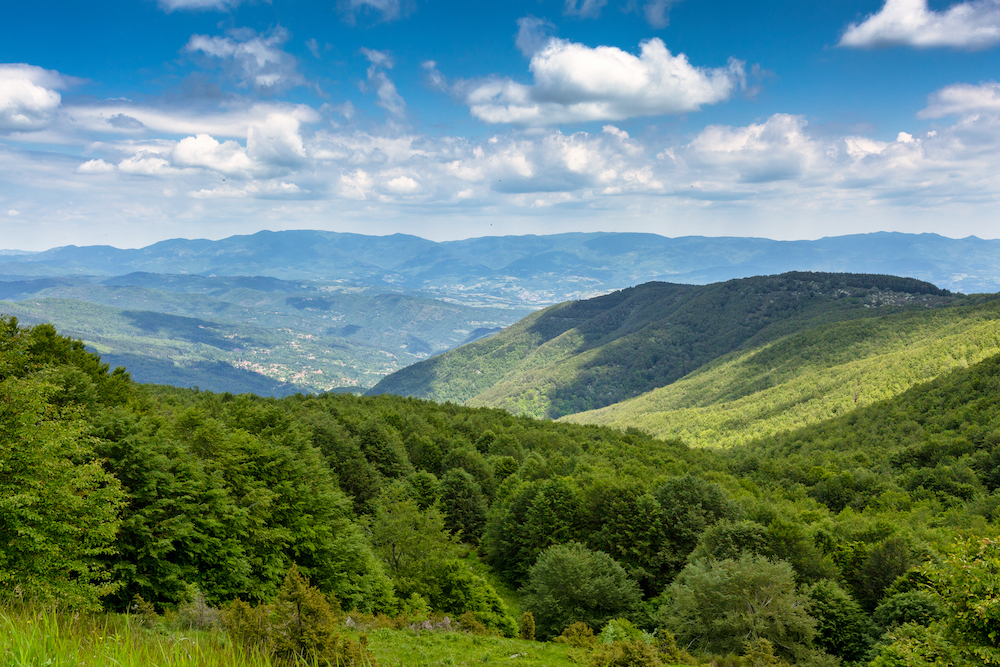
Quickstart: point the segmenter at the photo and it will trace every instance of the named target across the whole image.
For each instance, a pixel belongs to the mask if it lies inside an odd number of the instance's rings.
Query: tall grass
[[[85,615],[21,605],[0,606],[0,664],[4,667],[226,667],[273,667],[267,655],[249,652],[228,642],[221,631],[174,630],[170,632],[144,627],[141,617],[114,615]]]

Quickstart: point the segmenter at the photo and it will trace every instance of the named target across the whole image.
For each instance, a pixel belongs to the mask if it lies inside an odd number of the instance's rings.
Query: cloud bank
[[[893,46],[907,46],[920,48],[945,47],[964,49],[985,49],[1000,43],[1000,3],[996,0],[974,0],[953,5],[943,12],[930,11],[927,0],[887,0],[882,9],[859,24],[850,23],[839,43],[841,47],[867,48]]]

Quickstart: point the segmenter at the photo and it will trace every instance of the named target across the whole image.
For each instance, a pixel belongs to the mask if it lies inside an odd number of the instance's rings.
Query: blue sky
[[[1000,237],[1000,1],[860,0],[756,3],[709,0],[533,0],[481,3],[434,0],[105,0],[99,3],[37,0],[4,5],[0,36],[0,248],[40,249],[73,243],[135,247],[172,237],[218,238],[265,229],[320,229],[377,234],[404,232],[438,240],[489,235],[601,230],[793,239],[886,230]]]

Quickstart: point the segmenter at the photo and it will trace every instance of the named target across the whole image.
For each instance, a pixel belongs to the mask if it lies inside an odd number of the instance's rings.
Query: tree
[[[833,580],[823,579],[805,590],[808,597],[808,612],[817,622],[815,644],[827,652],[849,661],[857,661],[863,658],[874,639],[875,630],[871,622],[858,603]]]
[[[377,503],[376,512],[367,525],[374,553],[385,565],[389,574],[404,597],[414,592],[426,596],[441,562],[454,556],[457,548],[454,538],[446,531],[443,514],[434,505],[422,511],[402,484],[395,484],[384,490]]]
[[[703,652],[740,653],[747,642],[763,638],[771,642],[781,656],[793,657],[808,648],[816,632],[816,621],[807,614],[808,599],[797,591],[791,566],[785,562],[775,562],[759,556],[746,554],[737,559],[703,559],[688,564],[670,587],[670,602],[662,607],[657,616],[658,623],[673,632],[682,644]]]
[[[590,550],[575,541],[565,544],[553,546],[543,552],[529,572],[528,582],[523,589],[523,605],[534,614],[537,636],[545,640],[551,639],[572,623],[581,621],[597,629],[612,618],[628,616],[634,612],[641,599],[638,584],[627,576],[625,569],[606,553]]]
[[[82,407],[71,400],[59,406],[52,402],[60,387],[45,381],[45,366],[39,368],[28,349],[32,343],[30,330],[21,329],[14,318],[0,317],[0,545],[0,589],[8,594],[18,590],[28,598],[86,608],[99,607],[99,599],[116,588],[102,559],[112,552],[125,497],[118,480],[105,471],[94,450],[94,439],[87,437]]]
[[[453,468],[444,475],[440,484],[441,503],[445,518],[446,527],[455,535],[460,535],[462,539],[473,544],[478,544],[486,522],[487,510],[487,503],[476,480],[465,469]]]

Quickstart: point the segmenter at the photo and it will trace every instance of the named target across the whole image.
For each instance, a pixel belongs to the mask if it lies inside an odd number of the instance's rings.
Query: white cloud
[[[387,191],[393,194],[404,195],[408,195],[416,193],[421,189],[419,183],[415,180],[406,176],[400,176],[386,181],[385,187]]]
[[[176,145],[170,156],[173,164],[179,167],[196,167],[210,169],[229,176],[248,178],[258,169],[243,147],[238,142],[231,140],[220,143],[208,134],[200,134],[182,140]]]
[[[253,160],[272,165],[290,167],[300,164],[307,157],[303,142],[299,133],[300,123],[294,115],[276,113],[271,115],[262,123],[251,126],[248,131],[247,140],[247,153]]]
[[[77,173],[86,174],[98,174],[109,173],[115,171],[115,165],[106,162],[102,159],[93,159],[81,164],[77,169]]]
[[[552,37],[555,26],[547,20],[529,15],[518,19],[518,32],[515,39],[515,45],[525,57],[530,57],[543,48]]]
[[[667,27],[669,24],[669,10],[676,0],[648,0],[643,7],[643,15],[649,25],[655,28],[660,29]]]
[[[963,84],[950,85],[929,95],[928,106],[917,114],[919,118],[939,118],[951,115],[964,115],[980,113],[1000,113],[1000,83],[994,82],[990,82],[979,85]]]
[[[402,117],[405,113],[406,103],[384,70],[393,68],[394,63],[390,55],[386,52],[364,48],[360,50],[370,62],[367,72],[368,85],[375,89],[377,98],[376,104],[397,117]]]
[[[573,16],[577,16],[583,18],[598,18],[603,7],[607,4],[607,0],[565,0],[564,7],[564,15]]]
[[[61,103],[61,95],[55,90],[67,87],[76,81],[70,77],[65,77],[57,72],[26,64],[0,64],[0,132],[25,131],[33,131],[42,129],[49,125]]]
[[[507,80],[491,80],[475,85],[466,94],[466,101],[475,117],[487,122],[538,125],[585,121],[620,120],[642,115],[682,114],[698,110],[701,106],[726,101],[745,80],[744,64],[731,58],[727,67],[711,69],[692,66],[684,54],[672,55],[661,40],[656,38],[643,42],[638,57],[615,47],[604,46],[593,48],[552,37],[543,49],[532,57],[529,67],[536,82],[530,86]]]
[[[177,175],[179,172],[171,166],[169,161],[161,157],[145,153],[141,153],[125,159],[118,163],[118,169],[125,174],[147,176],[154,176],[161,177]]]
[[[169,13],[178,10],[216,10],[220,11],[234,8],[241,4],[241,0],[158,0],[158,3],[163,10]]]
[[[237,107],[221,113],[205,113],[197,109],[154,108],[122,103],[107,103],[97,106],[77,106],[65,109],[64,113],[80,129],[97,132],[117,131],[126,134],[133,133],[130,128],[115,127],[110,119],[117,117],[130,117],[150,131],[175,135],[186,135],[209,134],[215,136],[246,139],[250,126],[263,124],[271,117],[277,114],[291,116],[301,123],[314,123],[319,121],[320,115],[309,106],[272,103],[258,103],[241,108]]]
[[[373,13],[377,15],[380,21],[388,22],[405,17],[414,11],[415,7],[413,0],[338,0],[337,6],[348,24],[354,24],[359,13]]]
[[[7,215],[11,217],[16,217],[20,215],[20,211],[19,211],[15,209],[11,209],[7,211]]]
[[[280,48],[290,37],[289,31],[279,25],[266,33],[259,34],[250,29],[229,30],[226,37],[193,34],[184,50],[190,53],[201,53],[224,63],[231,77],[238,81],[240,86],[246,86],[262,92],[276,92],[305,84],[305,79],[296,71],[296,58]]]
[[[748,183],[762,183],[785,180],[793,180],[802,176],[807,169],[818,162],[823,153],[823,147],[805,133],[806,122],[803,118],[786,114],[774,114],[765,123],[736,128],[716,125],[706,127],[688,146],[689,150],[686,156],[688,163],[721,174],[731,173],[737,182]]]
[[[981,49],[996,45],[1000,40],[1000,3],[996,0],[973,0],[955,4],[942,12],[930,11],[927,0],[887,0],[881,11],[868,16],[861,24],[850,23],[839,43],[840,46],[864,48],[902,45],[921,48],[936,47],[948,47],[970,49]]]
[[[341,175],[338,190],[338,194],[342,197],[348,199],[362,200],[367,199],[367,193],[374,185],[374,181],[368,173],[360,169],[358,169],[350,173]]]

